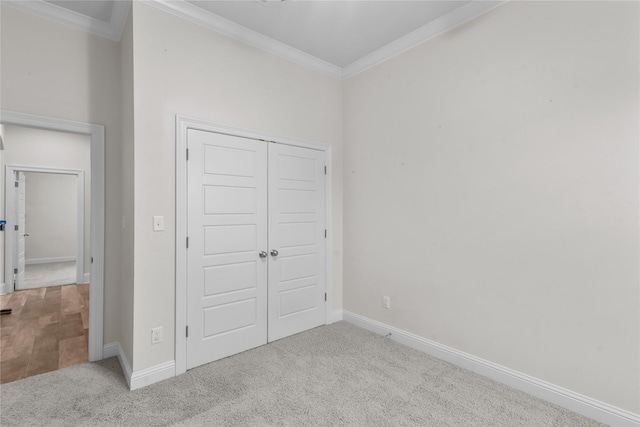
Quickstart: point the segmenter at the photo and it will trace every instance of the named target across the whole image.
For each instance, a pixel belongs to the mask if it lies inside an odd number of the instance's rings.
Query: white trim
[[[0,295],[3,295],[9,293],[9,287],[4,283],[0,283]]]
[[[67,257],[54,257],[38,258],[26,259],[25,262],[26,265],[32,265],[41,264],[56,263],[69,262],[76,261],[76,256],[69,256]]]
[[[0,109],[0,123],[90,135],[91,139],[91,253],[93,260],[91,267],[91,275],[93,279],[90,285],[89,334],[88,357],[89,361],[101,360],[103,348],[104,294],[104,199],[105,191],[104,184],[105,180],[104,169],[104,126],[8,111]]]
[[[331,221],[332,204],[331,193],[332,172],[331,161],[331,146],[327,144],[290,138],[278,135],[250,129],[226,126],[199,119],[176,115],[176,221],[175,225],[176,235],[176,275],[175,279],[176,287],[175,299],[176,303],[175,336],[175,376],[186,372],[186,355],[187,349],[185,332],[187,324],[187,300],[186,296],[187,276],[187,251],[184,243],[187,236],[187,164],[185,155],[187,147],[187,129],[195,129],[248,138],[274,142],[282,144],[324,151],[327,170],[325,190],[326,225],[328,232],[327,242],[325,246],[326,260],[326,285],[327,299],[325,319],[325,323],[332,323],[333,318],[332,309],[332,293],[333,283],[331,275],[332,234]]]
[[[342,78],[342,68],[278,41],[200,8],[183,0],[141,0],[141,2],[200,26],[204,27],[230,38],[237,40],[260,50],[285,59],[297,64],[311,69],[325,75],[338,79]]]
[[[174,361],[170,361],[156,366],[132,373],[129,385],[131,390],[138,389],[175,376],[176,366]]]
[[[83,275],[83,279],[81,283],[90,283],[90,277],[91,277],[90,273],[86,273]]]
[[[507,0],[474,0],[450,12],[361,58],[344,67],[340,67],[217,15],[184,0],[140,0],[145,4],[221,34],[273,55],[277,56],[330,77],[344,80],[383,62],[449,30],[473,19],[505,3]],[[24,1],[20,0],[3,0],[3,4],[24,12],[44,18],[112,40],[119,41],[125,28],[131,1],[115,1],[111,18],[109,23],[89,17],[41,0]]]
[[[342,69],[342,78],[347,79],[413,48],[420,44],[446,32],[479,16],[505,3],[507,0],[491,1],[480,1],[476,0],[459,7],[402,37],[353,62]]]
[[[326,284],[325,291],[327,295],[325,307],[325,324],[334,323],[333,317],[333,295],[334,297],[332,276],[333,268],[332,256],[333,254],[333,229],[332,206],[333,195],[332,186],[333,182],[332,177],[333,177],[332,146],[327,146],[325,152],[325,164],[326,168],[325,189],[325,226],[327,231],[327,235],[325,245],[325,268]]]
[[[380,322],[343,310],[343,320],[383,336],[390,334],[390,339],[484,376],[559,406],[612,426],[640,426],[640,415],[610,405],[528,375],[463,352]]]
[[[84,224],[85,222],[85,179],[83,170],[17,165],[5,164],[6,171],[5,192],[5,213],[8,224],[17,224],[15,200],[15,187],[10,184],[14,181],[16,172],[29,172],[59,174],[76,176],[77,182],[76,186],[77,190],[76,225],[76,238],[77,256],[72,259],[77,260],[76,269],[76,283],[82,283],[84,272],[85,230]],[[5,283],[13,283],[11,272],[15,264],[12,256],[15,242],[14,239],[14,233],[9,232],[5,234],[5,254],[9,254],[5,258]]]
[[[330,324],[338,322],[343,320],[343,311],[341,310],[336,310],[338,311],[334,311],[328,316],[327,317],[327,325]]]
[[[505,3],[507,0],[475,0],[448,13],[363,57],[344,67],[335,65],[233,22],[183,0],[141,0],[143,3],[219,33],[271,54],[275,55],[333,78],[344,80],[402,53],[457,26],[469,21]]]
[[[112,357],[118,356],[120,351],[120,346],[119,342],[112,342],[114,343],[105,344],[103,347],[103,355],[104,359]]]
[[[174,361],[169,361],[153,367],[134,372],[132,371],[131,366],[119,342],[105,344],[102,351],[104,358],[117,357],[122,369],[125,379],[130,390],[138,389],[175,376],[176,367]]]
[[[42,0],[33,0],[29,1],[17,0],[3,0],[2,4],[11,7],[20,11],[46,19],[80,30],[115,41],[119,41],[125,26],[130,6],[130,1],[114,1],[110,23],[87,16]]]
[[[129,388],[131,389],[131,383],[132,371],[131,366],[119,342],[115,342],[104,345],[102,352],[104,358],[117,357],[120,365],[122,369],[125,379]]]

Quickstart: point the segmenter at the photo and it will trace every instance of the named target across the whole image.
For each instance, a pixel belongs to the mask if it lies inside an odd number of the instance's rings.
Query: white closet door
[[[23,289],[24,284],[26,257],[26,238],[28,235],[26,232],[26,175],[22,172],[17,172],[17,177],[18,187],[16,193],[18,229],[16,237],[16,247],[17,273],[15,279],[15,289]]]
[[[187,343],[187,369],[265,344],[267,340],[267,257],[261,258],[259,252],[267,250],[267,146],[265,142],[190,129],[187,136],[189,153],[188,170],[188,228],[189,246],[188,250],[187,307],[188,334]]]
[[[325,311],[325,195],[324,152],[278,144],[269,143],[269,333],[269,342],[325,324]]]

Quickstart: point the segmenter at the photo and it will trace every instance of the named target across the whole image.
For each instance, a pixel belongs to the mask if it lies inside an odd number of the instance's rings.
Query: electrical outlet
[[[161,343],[163,340],[163,328],[161,327],[157,327],[159,328],[154,328],[150,331],[152,332],[151,337],[151,343],[154,344]]]
[[[390,297],[386,296],[383,296],[382,301],[382,307],[386,309],[390,309]]]
[[[164,216],[154,216],[153,219],[153,230],[156,231],[164,231],[164,226],[165,228],[164,221]]]

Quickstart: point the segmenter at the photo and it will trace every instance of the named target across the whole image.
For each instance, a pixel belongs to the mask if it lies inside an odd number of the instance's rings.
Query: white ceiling
[[[105,22],[110,22],[115,0],[46,0],[46,2],[59,6],[89,17]]]
[[[505,1],[500,0],[287,0],[135,0],[156,7],[254,46],[334,77],[345,78],[402,52],[463,22],[470,20]],[[55,20],[115,40],[119,40],[127,18],[130,2],[125,0],[2,0],[3,4],[49,19]]]
[[[340,67],[348,65],[387,44],[471,1],[298,1],[294,0],[266,2],[254,1],[217,1],[187,0],[192,4],[276,40]]]

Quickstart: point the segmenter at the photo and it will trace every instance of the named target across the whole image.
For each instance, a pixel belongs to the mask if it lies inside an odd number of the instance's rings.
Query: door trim
[[[226,126],[200,119],[177,115],[176,120],[176,257],[176,275],[175,280],[176,286],[175,331],[175,375],[186,373],[186,364],[187,347],[186,338],[187,316],[187,250],[186,246],[187,232],[187,133],[189,129],[213,132],[228,135],[277,143],[316,150],[323,151],[327,170],[325,186],[325,219],[328,234],[325,249],[325,266],[327,301],[325,313],[325,323],[331,323],[333,294],[332,283],[332,215],[332,147],[327,144],[291,138],[250,129]]]
[[[83,170],[51,168],[46,168],[30,166],[14,165],[5,165],[5,210],[7,223],[14,224],[17,222],[16,213],[18,207],[14,204],[15,187],[9,184],[14,180],[15,172],[27,172],[48,173],[64,175],[72,175],[77,177],[76,236],[77,241],[76,268],[76,283],[80,284],[84,282],[84,265],[85,237],[84,233],[85,225],[85,182]],[[15,291],[13,284],[11,271],[14,266],[13,253],[14,237],[14,233],[5,232],[5,282],[9,291]]]
[[[105,179],[104,162],[104,126],[43,116],[0,110],[0,123],[8,125],[15,125],[50,130],[89,135],[91,147],[90,151],[91,161],[91,256],[94,260],[91,265],[89,311],[88,361],[102,360],[103,356],[104,292],[104,186]]]

